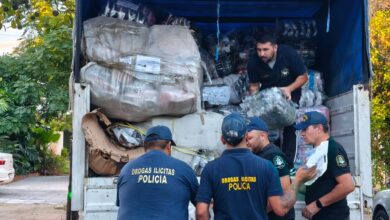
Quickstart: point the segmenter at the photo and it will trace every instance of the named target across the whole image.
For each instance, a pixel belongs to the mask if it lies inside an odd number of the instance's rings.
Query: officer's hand
[[[305,207],[302,211],[302,216],[308,219],[313,219],[311,218],[321,210],[317,207],[317,206],[315,202],[315,201],[311,203]]]
[[[280,88],[287,100],[291,100],[291,89],[288,87],[280,87]]]
[[[297,171],[295,176],[296,180],[300,183],[305,182],[315,177],[317,173],[316,168],[316,166],[312,166],[314,167],[308,168],[300,167]]]

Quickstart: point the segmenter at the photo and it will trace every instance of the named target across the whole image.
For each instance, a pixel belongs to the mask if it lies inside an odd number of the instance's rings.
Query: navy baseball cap
[[[247,128],[246,123],[244,117],[237,113],[232,113],[224,118],[223,121],[221,129],[223,138],[230,144],[232,145],[236,145],[240,143],[243,139],[247,131]]]
[[[156,141],[163,140],[171,141],[172,146],[173,145],[176,145],[174,141],[172,139],[172,134],[169,128],[165,126],[157,125],[159,126],[155,126],[148,129],[146,135],[144,142]]]
[[[267,124],[259,117],[252,117],[249,119],[250,121],[247,127],[248,132],[252,131],[253,130],[257,130],[267,132],[269,131],[268,128]]]
[[[303,120],[302,122],[295,125],[295,129],[300,130],[305,129],[311,125],[321,124],[323,125],[327,125],[327,120],[324,115],[316,111],[312,111],[310,112],[306,112],[303,116]]]

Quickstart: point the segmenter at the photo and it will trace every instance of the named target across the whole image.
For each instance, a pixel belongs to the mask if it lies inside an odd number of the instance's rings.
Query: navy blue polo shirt
[[[272,162],[273,164],[277,169],[279,176],[279,177],[288,176],[289,176],[289,172],[290,166],[288,162],[287,161],[287,157],[278,147],[272,143],[270,143],[258,152],[255,152],[256,154],[257,155]],[[285,216],[281,217],[277,215],[273,212],[268,213],[268,219],[271,220],[285,220],[294,219],[295,217],[295,213],[294,208],[293,206]]]
[[[203,170],[201,177],[201,181],[198,193],[195,201],[210,204],[212,198],[214,202],[213,207],[215,219],[267,219],[267,213],[266,209],[268,197],[275,196],[280,196],[284,194],[280,183],[279,176],[276,169],[270,162],[255,155],[247,148],[226,149],[220,157],[208,163]]]
[[[261,60],[256,52],[252,53],[248,62],[247,69],[249,79],[250,83],[261,83],[261,87],[260,90],[272,87],[284,87],[289,85],[295,81],[297,77],[306,73],[307,69],[303,62],[301,58],[294,49],[286,45],[278,45],[277,55],[275,64],[273,68],[270,68],[269,65]],[[292,99],[295,103],[299,103],[301,93],[301,89],[297,89],[291,93]]]
[[[188,210],[189,200],[195,205],[195,198],[198,187],[198,182],[193,170],[184,162],[166,155],[163,151],[157,150],[151,150],[137,159],[126,164],[121,171],[118,182],[117,189],[117,207],[119,205],[118,220],[133,219],[179,219],[188,220]]]
[[[305,201],[307,205],[320,198],[330,192],[337,184],[336,177],[347,173],[351,173],[350,168],[349,162],[347,154],[342,146],[337,142],[330,137],[328,147],[328,164],[326,172],[320,177],[311,185],[306,187]],[[349,209],[346,198],[342,198],[342,199],[332,204],[321,209],[317,214],[313,216],[313,219],[335,219],[333,220],[342,219],[346,219],[349,215]]]

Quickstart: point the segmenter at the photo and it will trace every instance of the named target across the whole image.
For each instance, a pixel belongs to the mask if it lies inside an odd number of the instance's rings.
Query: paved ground
[[[0,185],[0,215],[2,219],[25,220],[61,220],[66,218],[66,200],[68,184],[68,176],[39,176],[35,177],[30,177],[5,185]]]
[[[24,220],[66,220],[66,200],[68,184],[68,176],[37,176],[35,177],[30,177],[5,185],[0,185],[0,215],[1,219]],[[371,220],[371,215],[369,214],[365,214],[364,220]],[[79,220],[83,219],[81,215]]]

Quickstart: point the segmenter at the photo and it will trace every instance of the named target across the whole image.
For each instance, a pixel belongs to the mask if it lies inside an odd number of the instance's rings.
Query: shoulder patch
[[[336,156],[336,160],[338,168],[339,167],[346,167],[347,165],[347,163],[344,157],[344,156],[339,154],[339,155]]]
[[[275,165],[277,169],[282,169],[284,168],[286,164],[284,160],[281,156],[278,155],[274,157],[272,161],[274,165]]]

